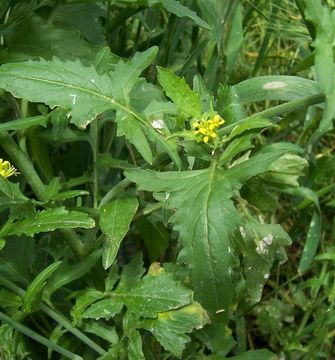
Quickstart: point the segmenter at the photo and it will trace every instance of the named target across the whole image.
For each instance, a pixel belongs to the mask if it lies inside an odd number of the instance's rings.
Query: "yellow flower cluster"
[[[4,160],[0,158],[0,175],[6,178],[12,176],[12,175],[16,175],[18,173],[15,167],[11,165],[9,161],[4,161]]]
[[[194,134],[199,135],[199,133],[202,137],[202,142],[207,143],[211,140],[217,138],[217,128],[224,123],[224,120],[218,115],[216,115],[211,118],[207,120],[203,120],[197,121],[192,124],[192,126],[194,130]]]

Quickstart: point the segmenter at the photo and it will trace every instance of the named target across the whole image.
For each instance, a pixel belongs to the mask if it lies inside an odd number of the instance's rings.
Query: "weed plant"
[[[335,233],[334,210],[335,165],[333,121],[335,113],[335,1],[279,0],[63,0],[0,1],[0,314],[0,360],[76,359],[123,360],[196,359],[205,360],[335,359]]]

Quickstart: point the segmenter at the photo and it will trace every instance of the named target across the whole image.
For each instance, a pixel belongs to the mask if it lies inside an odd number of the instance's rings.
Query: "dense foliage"
[[[333,1],[281,0],[63,0],[3,0],[0,4],[0,208],[0,358],[4,360],[22,359],[131,359],[223,359],[248,360],[293,359],[335,359],[334,333],[335,317],[335,249],[333,243],[335,235],[334,208],[335,166],[333,122],[335,111],[335,5]]]

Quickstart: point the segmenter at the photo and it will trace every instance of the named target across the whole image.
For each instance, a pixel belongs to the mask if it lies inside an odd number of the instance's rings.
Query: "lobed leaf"
[[[210,168],[202,170],[174,172],[155,172],[146,170],[132,169],[125,170],[125,176],[139,185],[140,189],[165,194],[167,206],[175,211],[170,220],[179,233],[183,248],[179,256],[179,261],[187,263],[190,267],[196,300],[200,302],[209,312],[211,319],[227,321],[230,305],[235,295],[235,289],[231,275],[232,267],[236,264],[237,258],[232,241],[232,234],[241,222],[240,216],[231,199],[234,195],[234,191],[240,189],[247,179],[266,171],[273,161],[283,155],[283,151],[279,151],[256,156],[237,165],[228,170],[221,170],[214,161]]]

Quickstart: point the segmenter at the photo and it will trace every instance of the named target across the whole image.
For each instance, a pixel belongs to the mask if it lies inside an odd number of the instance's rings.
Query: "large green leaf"
[[[154,335],[164,348],[179,357],[190,339],[186,334],[192,332],[193,328],[200,329],[209,322],[208,315],[201,305],[193,301],[193,292],[174,279],[173,274],[164,269],[157,262],[151,265],[147,274],[142,277],[143,272],[141,256],[136,255],[129,264],[123,268],[121,280],[116,289],[104,293],[105,298],[94,303],[85,310],[82,318],[102,319],[109,320],[121,311],[124,305],[128,308],[123,320],[124,333],[130,330],[128,351],[132,353],[131,358],[141,358],[142,346],[141,338],[138,333],[133,333],[135,328],[147,329]],[[94,290],[90,289],[83,292],[81,297],[77,301],[79,306],[88,304],[96,295]]]
[[[135,169],[128,169],[125,173],[126,177],[138,184],[141,189],[165,194],[167,206],[175,212],[169,220],[174,224],[174,228],[179,232],[183,247],[178,260],[189,264],[191,271],[196,300],[200,302],[210,314],[211,318],[226,321],[228,317],[229,307],[234,297],[234,285],[231,275],[233,266],[237,263],[237,257],[232,240],[232,234],[241,222],[239,213],[232,200],[235,190],[240,189],[247,179],[266,171],[273,161],[283,155],[284,151],[277,151],[269,153],[258,155],[227,170],[220,169],[214,161],[209,169],[192,171],[172,172],[157,172]]]
[[[0,86],[5,89],[11,92],[14,96],[26,99],[33,102],[43,102],[51,107],[59,106],[69,109],[69,114],[73,123],[81,127],[85,127],[91,121],[100,113],[108,109],[120,107],[123,106],[114,99],[108,74],[99,75],[95,68],[82,65],[79,61],[61,61],[55,58],[51,61],[42,60],[8,64],[3,65],[0,70]]]
[[[153,263],[150,268],[148,274],[140,278],[143,272],[136,273],[136,279],[128,279],[133,281],[128,282],[127,280],[123,279],[115,290],[109,291],[104,294],[106,298],[91,305],[85,312],[83,316],[89,318],[102,318],[109,319],[121,310],[124,305],[133,313],[138,317],[141,316],[147,318],[155,318],[158,313],[176,309],[192,303],[193,297],[193,292],[174,280],[173,275],[160,267],[158,263]],[[137,260],[135,260],[127,268],[126,279],[138,268]]]
[[[78,61],[61,61],[55,58],[51,61],[30,61],[19,63],[6,64],[0,68],[0,86],[10,92],[15,96],[34,102],[42,102],[52,107],[59,106],[69,110],[68,115],[73,123],[80,127],[84,128],[101,113],[110,109],[116,110],[116,121],[118,125],[118,135],[125,135],[135,146],[147,162],[151,163],[153,156],[146,136],[150,137],[153,142],[161,146],[171,157],[179,168],[181,163],[176,147],[166,141],[143,116],[129,105],[131,101],[131,90],[139,81],[140,74],[150,63],[154,58],[158,49],[154,47],[140,54],[136,54],[130,62],[126,63],[120,60],[114,72],[101,74],[92,66],[84,66]],[[142,92],[146,92],[146,87],[141,85]]]
[[[79,126],[84,127],[99,114],[108,109],[115,109],[122,110],[128,114],[137,117],[125,102],[134,83],[143,70],[143,63],[148,64],[142,58],[152,60],[157,49],[153,49],[135,57],[133,62],[128,66],[122,62],[117,67],[117,71],[110,75],[104,74],[100,75],[94,67],[87,67],[76,61],[61,61],[57,59],[50,61],[29,61],[20,63],[6,64],[0,69],[0,86],[11,92],[17,97],[21,97],[34,102],[43,102],[52,107],[59,106],[70,109],[71,121]]]
[[[100,213],[100,224],[102,232],[107,236],[104,242],[104,246],[102,258],[103,265],[105,269],[109,268],[113,263],[117,254],[121,242],[128,231],[131,222],[138,208],[138,202],[136,198],[120,198],[112,201],[101,208]]]

